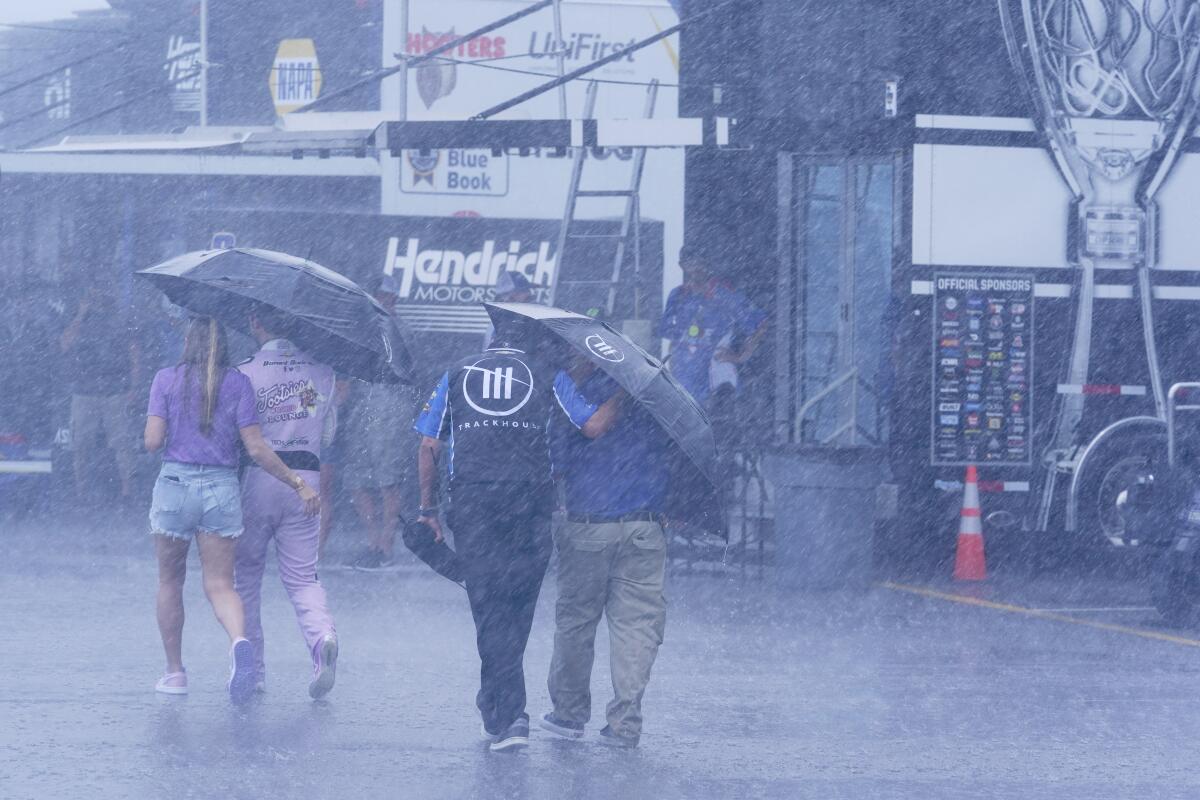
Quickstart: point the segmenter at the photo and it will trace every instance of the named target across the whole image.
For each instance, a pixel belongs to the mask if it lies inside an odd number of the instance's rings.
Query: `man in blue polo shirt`
[[[690,246],[682,248],[679,258],[685,281],[670,293],[657,332],[671,343],[670,370],[701,406],[708,407],[710,393],[724,385],[729,387],[728,394],[737,388],[737,368],[751,357],[766,332],[766,315],[742,294],[711,275],[701,252],[696,248]]]
[[[668,455],[671,445],[666,434],[645,410],[631,401],[615,382],[590,364],[577,364],[570,374],[560,371],[555,382],[555,396],[570,422],[556,417],[551,436],[554,471],[564,481],[567,520],[556,538],[559,555],[555,642],[548,686],[554,709],[540,720],[542,728],[566,738],[580,738],[591,713],[590,679],[597,625],[602,615],[607,615],[611,644],[611,670],[614,698],[607,706],[607,724],[600,733],[600,742],[625,747],[637,746],[642,729],[641,702],[664,631],[666,604],[663,594],[666,542],[661,520],[669,487]]]

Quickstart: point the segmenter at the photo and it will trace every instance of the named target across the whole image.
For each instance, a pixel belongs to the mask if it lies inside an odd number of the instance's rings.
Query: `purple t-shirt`
[[[238,463],[239,429],[259,423],[251,381],[237,369],[226,369],[218,395],[210,432],[206,437],[200,430],[201,398],[198,376],[194,375],[185,383],[186,367],[180,365],[159,370],[155,376],[150,392],[147,415],[161,417],[167,421],[167,440],[162,460],[194,464],[235,467]]]

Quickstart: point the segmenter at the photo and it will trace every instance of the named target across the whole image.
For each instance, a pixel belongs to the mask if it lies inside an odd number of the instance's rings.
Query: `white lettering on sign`
[[[384,268],[385,274],[399,276],[401,299],[437,299],[421,289],[428,287],[478,287],[482,289],[494,287],[502,272],[519,272],[535,286],[546,287],[553,284],[557,258],[550,256],[550,242],[539,242],[536,249],[524,249],[520,240],[509,241],[507,249],[497,247],[495,240],[486,240],[480,249],[471,252],[437,249],[422,249],[420,238],[408,238],[405,251],[401,252],[399,237],[390,237]],[[438,302],[462,302],[450,299],[451,292],[446,292],[447,298]]]
[[[167,51],[167,61],[163,68],[167,73],[167,80],[172,86],[172,106],[176,112],[194,112],[200,110],[201,100],[201,82],[200,45],[198,41],[186,41],[182,35],[169,36]]]

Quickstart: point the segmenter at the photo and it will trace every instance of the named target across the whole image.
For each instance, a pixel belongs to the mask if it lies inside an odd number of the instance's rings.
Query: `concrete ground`
[[[245,712],[231,708],[224,690],[228,647],[202,596],[196,563],[189,578],[185,654],[193,690],[188,697],[165,697],[151,691],[163,665],[153,610],[155,568],[138,513],[122,518],[0,522],[0,589],[6,625],[0,676],[0,798],[24,798],[581,798],[1176,798],[1200,796],[1195,744],[1200,738],[1200,642],[1196,633],[1162,628],[1136,582],[1000,578],[968,592],[955,585],[880,584],[865,594],[782,594],[755,571],[672,576],[667,634],[645,701],[646,731],[638,751],[611,751],[595,742],[596,719],[580,743],[560,742],[535,729],[531,748],[516,754],[490,754],[480,742],[472,704],[478,668],[465,594],[413,564],[380,575],[328,569],[323,576],[334,604],[343,650],[337,687],[324,703],[307,699],[309,665],[287,601],[270,567],[265,606],[269,669],[268,694]],[[551,653],[554,583],[548,580],[526,660],[531,715],[547,710],[545,678]],[[607,700],[607,647],[602,634],[593,684],[597,715]]]

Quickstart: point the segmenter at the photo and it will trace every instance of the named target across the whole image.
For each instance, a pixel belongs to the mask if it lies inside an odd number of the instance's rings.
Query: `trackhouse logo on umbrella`
[[[585,339],[585,345],[591,353],[604,360],[614,363],[618,363],[624,360],[625,354],[599,334],[592,334]]]

